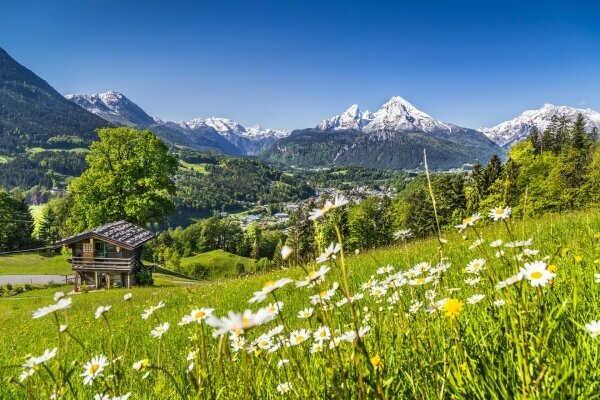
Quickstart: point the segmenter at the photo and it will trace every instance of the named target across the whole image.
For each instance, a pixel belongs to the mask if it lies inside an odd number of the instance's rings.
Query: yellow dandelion
[[[583,257],[579,255],[575,255],[574,258],[574,259],[576,263],[580,263],[583,259]]]
[[[561,251],[562,256],[564,256],[569,253],[569,251],[572,249],[568,248],[564,247],[566,248],[562,248]]]
[[[593,236],[594,238],[599,239],[600,239],[600,233],[595,233]]]
[[[457,316],[461,311],[464,305],[464,303],[458,299],[452,298],[446,301],[443,306],[443,310],[444,310],[447,316],[452,318]]]
[[[381,368],[383,365],[383,359],[378,355],[374,355],[376,356],[371,357],[370,361],[372,366],[376,369]]]
[[[547,266],[547,270],[551,272],[556,272],[558,267],[556,266],[558,265],[552,264]]]

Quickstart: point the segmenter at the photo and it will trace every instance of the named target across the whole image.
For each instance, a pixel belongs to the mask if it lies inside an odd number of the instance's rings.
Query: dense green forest
[[[494,143],[480,133],[469,129],[459,129],[450,135],[439,134],[426,134],[422,132],[365,134],[350,130],[326,132],[315,129],[306,129],[293,132],[289,137],[281,139],[262,155],[268,160],[304,167],[327,166],[356,166],[385,169],[422,169],[422,151],[426,147],[429,157],[429,165],[431,169],[442,170],[460,167],[475,160],[487,162],[494,153],[502,151]]]

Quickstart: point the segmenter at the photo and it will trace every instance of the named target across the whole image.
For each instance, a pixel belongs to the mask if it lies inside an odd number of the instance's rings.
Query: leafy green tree
[[[8,251],[25,249],[30,248],[33,244],[32,236],[33,228],[33,219],[23,196],[19,195],[10,195],[0,187],[0,251]]]
[[[98,129],[99,141],[92,143],[86,159],[90,167],[69,186],[74,198],[72,213],[69,224],[74,231],[81,231],[108,222],[122,219],[143,226],[162,221],[175,210],[172,197],[175,193],[175,184],[172,178],[177,171],[177,160],[169,154],[167,146],[150,131],[141,131],[132,128],[120,127]]]

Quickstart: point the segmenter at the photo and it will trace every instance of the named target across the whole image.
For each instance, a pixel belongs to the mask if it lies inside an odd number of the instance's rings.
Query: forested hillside
[[[24,152],[27,147],[45,146],[54,137],[62,135],[74,135],[88,144],[97,137],[95,131],[99,127],[111,125],[106,121],[67,100],[46,82],[31,71],[19,64],[0,47],[0,155],[7,155]]]

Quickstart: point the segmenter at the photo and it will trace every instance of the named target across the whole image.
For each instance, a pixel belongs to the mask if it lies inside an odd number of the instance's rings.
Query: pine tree
[[[588,136],[585,131],[585,120],[582,114],[579,112],[571,130],[570,139],[570,143],[572,148],[579,151],[588,151],[591,144],[589,140]]]
[[[57,223],[57,217],[52,207],[46,206],[40,219],[38,227],[38,238],[42,243],[47,244],[51,244],[55,242],[59,239],[59,227]]]
[[[482,192],[485,197],[489,192],[490,188],[497,180],[501,178],[502,174],[502,162],[500,158],[496,153],[491,158],[488,164],[483,171],[483,184],[484,184]]]
[[[541,136],[539,130],[534,126],[529,136],[528,135],[528,140],[531,142],[532,146],[537,154],[541,154],[542,150],[542,145]]]
[[[283,266],[283,261],[281,253],[283,246],[283,244],[281,240],[280,240],[275,248],[274,253],[272,257],[272,262],[274,266],[274,267],[279,268]]]
[[[541,145],[541,152],[547,151],[551,151],[555,152],[557,140],[556,139],[556,132],[558,129],[559,123],[557,115],[553,115],[549,124],[546,128],[542,134]]]

